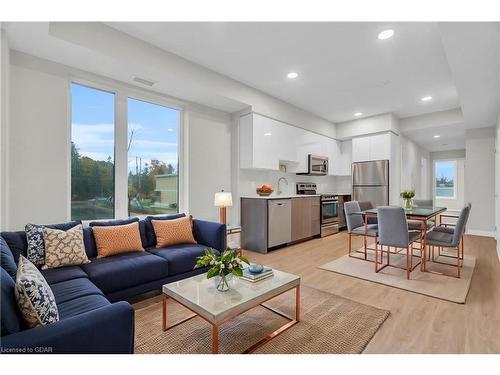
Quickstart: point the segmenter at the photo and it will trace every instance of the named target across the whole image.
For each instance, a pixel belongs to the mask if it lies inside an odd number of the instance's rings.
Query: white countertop
[[[247,196],[243,196],[240,198],[257,199],[283,199],[298,198],[313,197],[317,197],[321,196],[321,194],[309,195],[300,195],[296,194],[292,195],[288,194],[284,194],[278,195],[274,193],[273,193],[269,196],[261,196],[257,195]]]

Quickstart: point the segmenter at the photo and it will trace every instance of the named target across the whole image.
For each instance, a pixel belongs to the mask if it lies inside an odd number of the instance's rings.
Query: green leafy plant
[[[196,258],[196,264],[194,269],[208,266],[212,266],[207,273],[207,279],[217,276],[226,276],[230,274],[237,276],[243,276],[243,271],[244,263],[249,264],[248,260],[242,256],[239,256],[237,251],[230,248],[228,248],[218,256],[212,248],[205,248],[205,254]]]
[[[400,197],[404,199],[411,199],[415,197],[415,191],[411,190],[405,190],[400,193]]]

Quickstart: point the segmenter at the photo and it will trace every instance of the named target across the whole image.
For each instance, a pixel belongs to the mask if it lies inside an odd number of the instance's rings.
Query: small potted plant
[[[413,199],[415,195],[415,192],[412,190],[405,190],[400,193],[400,197],[404,199],[405,201],[405,209],[407,209],[409,210],[413,208]]]
[[[230,282],[233,276],[243,276],[243,271],[244,263],[249,264],[248,260],[242,256],[238,255],[237,251],[230,248],[227,248],[221,255],[216,255],[215,251],[211,248],[206,248],[203,256],[197,257],[196,262],[195,269],[208,266],[212,266],[207,273],[207,279],[213,278],[215,277],[216,290],[223,292],[230,289]]]

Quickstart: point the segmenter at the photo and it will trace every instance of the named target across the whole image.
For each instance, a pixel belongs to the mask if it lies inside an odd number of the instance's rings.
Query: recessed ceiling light
[[[385,40],[391,38],[394,34],[394,30],[392,29],[388,29],[383,31],[378,34],[378,39],[381,40]]]
[[[440,138],[440,135],[435,135],[432,137],[436,138]]]
[[[168,128],[167,130],[168,132],[172,132],[174,130],[172,128]]]
[[[287,77],[291,79],[294,79],[298,77],[298,73],[294,72],[291,72],[287,74]]]
[[[269,132],[268,132],[263,134],[266,136],[270,136],[273,134]]]
[[[354,116],[358,117],[363,115],[363,113],[361,112],[357,112],[353,114],[355,115]]]
[[[434,98],[431,96],[424,96],[426,97],[422,97],[421,100],[422,101],[424,102],[432,100]]]

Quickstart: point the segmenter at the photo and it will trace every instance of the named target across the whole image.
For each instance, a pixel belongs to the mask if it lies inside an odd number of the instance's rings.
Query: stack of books
[[[248,269],[248,267],[247,267],[243,269],[243,275],[241,278],[248,281],[253,282],[257,282],[259,281],[270,277],[273,276],[273,271],[272,269],[268,267],[264,267],[263,271],[257,274],[253,273],[251,273]]]

